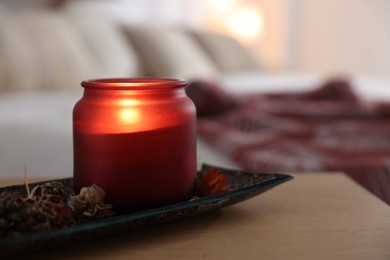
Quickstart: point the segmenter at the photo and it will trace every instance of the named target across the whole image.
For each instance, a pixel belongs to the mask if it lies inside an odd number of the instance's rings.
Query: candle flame
[[[119,112],[119,118],[122,124],[126,125],[135,124],[140,121],[140,113],[138,109],[136,107],[140,104],[140,100],[128,99],[122,99],[118,101],[119,106],[122,107]]]
[[[138,110],[134,108],[125,108],[120,110],[119,115],[121,122],[126,125],[131,124],[135,124],[140,121],[140,114]]]

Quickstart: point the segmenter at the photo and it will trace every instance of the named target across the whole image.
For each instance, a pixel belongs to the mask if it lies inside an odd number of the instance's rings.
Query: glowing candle
[[[107,200],[112,203],[118,208],[125,208],[132,209],[153,207],[187,200],[193,196],[196,173],[196,127],[195,108],[192,102],[186,95],[184,89],[186,82],[174,79],[142,78],[124,79],[103,79],[84,81],[80,84],[84,87],[84,95],[74,107],[73,116],[74,158],[74,182],[76,193],[82,187],[95,183],[103,188],[106,192]]]

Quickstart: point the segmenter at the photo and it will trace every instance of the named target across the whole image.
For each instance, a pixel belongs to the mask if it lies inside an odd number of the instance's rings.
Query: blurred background
[[[199,100],[213,108],[219,104],[213,98],[224,93],[235,94],[274,92],[314,91],[316,97],[323,95],[334,98],[334,103],[325,103],[324,107],[314,104],[280,102],[258,103],[260,109],[268,104],[271,111],[296,111],[312,113],[318,112],[319,117],[327,112],[341,120],[332,126],[319,127],[312,140],[327,143],[331,147],[348,141],[354,155],[357,147],[368,147],[369,155],[376,154],[375,146],[388,152],[389,128],[388,124],[389,106],[382,104],[376,106],[366,101],[390,101],[390,0],[133,0],[0,0],[0,148],[0,176],[20,176],[25,164],[34,176],[69,176],[73,173],[72,126],[72,109],[82,94],[81,81],[89,78],[118,77],[177,77],[193,82],[213,82],[222,89],[221,93],[207,84],[203,87]],[[315,152],[310,146],[276,144],[275,148],[261,149],[238,162],[234,148],[254,143],[251,133],[225,137],[218,131],[217,138],[204,138],[206,134],[198,135],[198,161],[233,168],[245,168],[270,165],[268,159],[281,158],[273,172],[278,171],[285,160],[281,155],[286,154],[295,160],[293,164],[287,159],[286,167],[308,161],[307,171],[329,171],[311,162],[324,151]],[[365,168],[372,179],[369,189],[390,203],[390,157],[387,153]],[[232,127],[237,122],[237,129],[260,129],[268,124],[273,135],[279,133],[273,129],[298,129],[297,137],[302,134],[294,122],[286,127],[283,119],[263,121],[261,114],[254,111],[249,117],[232,113]],[[384,118],[381,127],[367,124],[349,125],[348,117],[343,122],[345,110],[347,115],[380,117]],[[346,162],[352,162],[351,169],[356,169],[363,180],[365,175],[348,154]],[[324,89],[317,90],[327,79],[342,79]],[[257,140],[264,140],[261,134],[268,132],[259,130]],[[219,129],[211,122],[209,129]],[[288,171],[303,171],[296,167]]]
[[[6,13],[12,10],[38,8],[67,9],[83,13],[97,13],[110,15],[122,23],[136,24],[141,23],[176,24],[219,32],[233,37],[252,49],[261,59],[267,70],[278,72],[282,71],[318,73],[342,73],[386,75],[390,74],[390,28],[386,25],[390,24],[390,1],[384,0],[340,0],[336,1],[320,0],[312,1],[306,0],[150,0],[30,0],[1,0],[0,5],[0,13]]]

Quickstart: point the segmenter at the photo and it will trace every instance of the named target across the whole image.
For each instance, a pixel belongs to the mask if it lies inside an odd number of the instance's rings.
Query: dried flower
[[[220,172],[218,169],[213,169],[209,171],[198,181],[197,186],[198,195],[199,197],[203,197],[217,194],[229,191],[227,187],[228,177]]]
[[[70,197],[69,204],[75,214],[78,214],[81,221],[84,217],[94,217],[98,218],[106,216],[111,214],[110,212],[112,205],[104,203],[105,192],[102,188],[95,184],[88,187],[83,187],[78,195],[74,195]]]
[[[67,204],[67,197],[65,191],[60,183],[49,182],[44,184],[35,186],[28,196],[24,197],[19,193],[14,193],[4,192],[0,194],[0,236],[16,235],[20,233],[27,233],[46,230],[51,230],[68,226],[74,222],[72,214]]]
[[[0,193],[0,237],[5,236],[11,236],[39,231],[52,230],[65,227],[91,219],[99,218],[112,215],[110,204],[105,204],[104,201],[105,194],[104,190],[96,185],[82,188],[79,195],[73,196],[65,190],[64,186],[58,182],[48,182],[36,186],[30,191],[26,182],[27,197],[17,192],[4,192]]]

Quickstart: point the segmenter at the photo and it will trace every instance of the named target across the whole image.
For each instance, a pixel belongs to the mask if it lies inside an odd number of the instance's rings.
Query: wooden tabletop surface
[[[390,259],[390,208],[383,202],[356,184],[343,174],[310,174],[295,175],[295,179],[254,198],[233,206],[176,222],[143,229],[116,237],[86,242],[80,245],[34,256],[40,259],[76,258],[81,259],[328,259]],[[0,186],[20,182],[20,180],[0,179]]]

